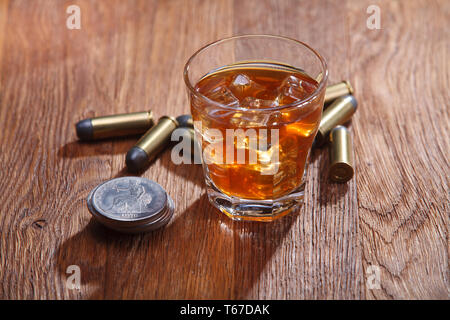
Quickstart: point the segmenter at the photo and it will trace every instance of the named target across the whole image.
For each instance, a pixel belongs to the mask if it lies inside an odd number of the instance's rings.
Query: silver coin
[[[107,181],[102,183],[92,190],[87,199],[88,208],[93,216],[100,222],[108,227],[124,232],[136,233],[156,229],[166,224],[172,216],[174,209],[173,201],[159,184],[151,180],[140,177],[122,177]]]

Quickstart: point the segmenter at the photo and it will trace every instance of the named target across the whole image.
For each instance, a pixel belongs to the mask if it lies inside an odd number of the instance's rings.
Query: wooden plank
[[[169,152],[165,154],[143,175],[162,184],[174,198],[178,206],[173,222],[162,232],[133,237],[122,237],[92,223],[84,201],[90,189],[100,182],[124,173],[124,154],[134,143],[136,138],[90,143],[78,143],[76,139],[73,124],[84,117],[151,108],[157,117],[167,114],[177,115],[188,112],[182,73],[185,61],[200,46],[219,38],[231,35],[231,2],[198,2],[195,7],[184,1],[159,2],[137,1],[126,3],[122,1],[93,3],[81,0],[82,30],[65,29],[66,6],[61,3],[42,3],[31,6],[18,2],[12,3],[8,14],[11,19],[5,28],[5,53],[1,116],[1,124],[10,128],[1,138],[4,164],[2,190],[2,230],[10,230],[2,234],[2,287],[1,296],[20,298],[118,298],[229,297],[231,291],[225,264],[231,263],[224,251],[227,241],[206,241],[210,237],[215,238],[217,233],[201,215],[217,217],[203,196],[202,168],[177,167],[170,162]],[[66,268],[71,264],[79,265],[82,272],[82,290],[66,290]],[[194,243],[196,251],[185,251],[186,243]],[[227,259],[220,264],[224,271],[217,273],[210,271],[219,268],[219,259]],[[213,281],[206,281],[205,274],[219,277]],[[213,26],[203,31],[204,23]],[[137,280],[142,285],[135,291]]]
[[[449,41],[449,30],[443,27],[450,17],[449,3],[445,1],[380,2],[381,16],[381,30],[370,30],[364,27],[368,16],[365,12],[371,1],[349,1],[349,22],[351,33],[349,55],[351,62],[351,72],[355,78],[354,85],[360,101],[360,107],[354,122],[358,174],[356,178],[364,270],[373,265],[380,267],[380,289],[369,290],[366,286],[366,297],[372,299],[404,299],[419,298],[448,299],[448,156],[449,144],[448,133]]]

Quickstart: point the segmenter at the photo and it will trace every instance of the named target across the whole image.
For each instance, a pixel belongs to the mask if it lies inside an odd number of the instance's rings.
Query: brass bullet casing
[[[325,143],[328,138],[329,132],[335,127],[339,125],[343,124],[349,120],[355,112],[357,108],[357,102],[355,98],[351,95],[347,95],[336,99],[328,108],[324,110],[318,131],[314,142],[316,146],[320,146]]]
[[[329,177],[333,182],[343,183],[349,181],[353,177],[354,171],[353,167],[352,142],[350,134],[347,128],[343,126],[338,126],[332,130],[330,134],[330,162]]]
[[[161,151],[170,140],[172,132],[178,127],[178,122],[173,118],[168,116],[164,116],[159,119],[157,124],[146,132],[128,152],[126,156],[126,164],[128,169],[133,172],[138,172],[145,168],[150,161]]]
[[[140,112],[112,115],[86,119],[79,121],[76,125],[77,136],[82,140],[93,140],[105,138],[139,134],[144,133],[154,125],[152,111],[147,111],[145,112]]]
[[[327,86],[325,93],[324,104],[331,102],[339,97],[346,95],[353,94],[354,90],[350,83],[348,81],[344,80],[340,82],[329,86]]]

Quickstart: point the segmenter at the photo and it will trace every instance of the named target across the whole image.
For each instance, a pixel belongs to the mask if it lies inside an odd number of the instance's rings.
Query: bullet
[[[349,181],[353,176],[354,172],[353,165],[352,146],[352,142],[350,134],[347,128],[343,126],[338,126],[332,130],[330,134],[330,162],[329,177],[333,182],[343,183]]]
[[[76,125],[76,131],[77,135],[80,140],[92,140],[130,135],[140,134],[145,132],[154,125],[152,113],[150,110],[145,112],[139,112],[113,115],[91,118],[79,121]]]
[[[349,120],[355,112],[357,108],[357,102],[355,98],[351,95],[347,95],[342,97],[337,98],[328,108],[324,110],[318,131],[314,143],[316,146],[320,146],[326,142],[328,138],[330,131],[335,127],[343,124]]]
[[[132,148],[128,152],[126,156],[126,164],[128,169],[132,172],[138,172],[145,168],[150,161],[161,151],[162,151],[166,144],[170,141],[172,132],[178,127],[178,123],[176,119],[168,116],[164,116],[159,119],[157,124],[146,132]]]
[[[354,93],[354,89],[353,88],[349,82],[345,80],[344,80],[340,82],[329,86],[327,86],[325,94],[324,103],[325,104],[331,102],[337,98],[346,95],[350,95]]]

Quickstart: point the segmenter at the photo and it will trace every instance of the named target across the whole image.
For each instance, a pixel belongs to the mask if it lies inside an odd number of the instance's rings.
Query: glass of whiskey
[[[188,61],[184,70],[184,78],[187,88],[195,130],[196,139],[200,145],[202,163],[209,200],[217,208],[232,219],[238,220],[271,221],[283,216],[296,209],[302,204],[304,195],[305,173],[309,153],[320,123],[328,73],[326,63],[320,54],[306,44],[290,38],[268,35],[246,35],[228,38],[214,42],[198,50]]]

